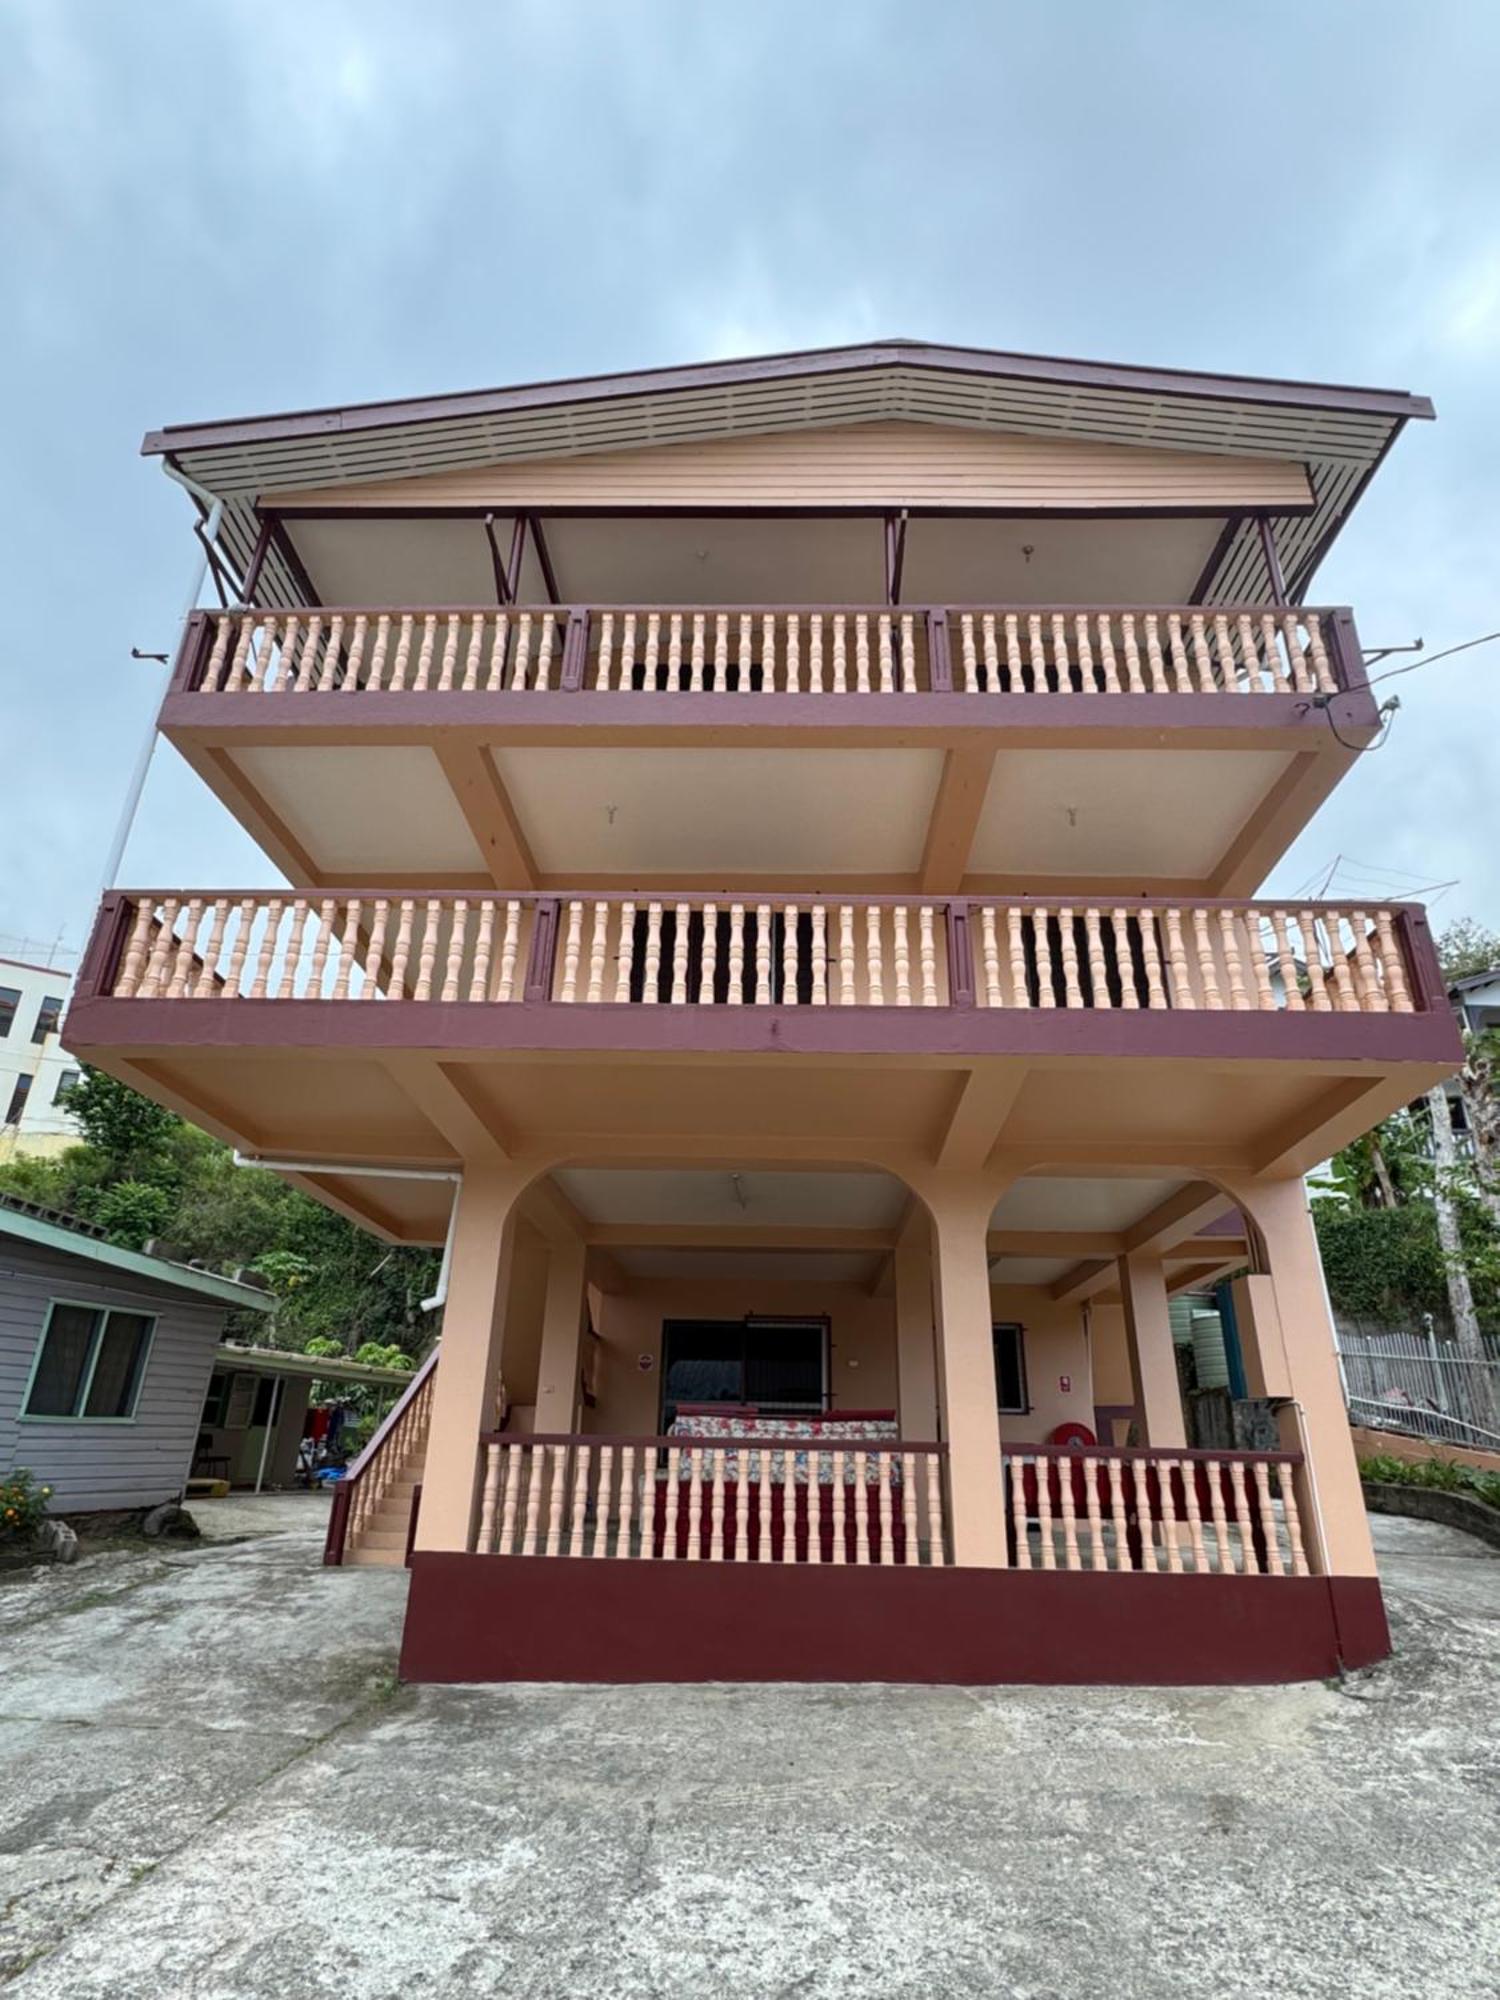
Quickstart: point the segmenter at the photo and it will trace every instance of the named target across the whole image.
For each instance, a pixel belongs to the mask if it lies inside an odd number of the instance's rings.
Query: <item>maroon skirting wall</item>
[[[1280,1682],[1320,1678],[1385,1657],[1390,1648],[1379,1584],[1374,1578],[1295,1578],[718,1564],[476,1556],[428,1552],[414,1556],[400,1667],[403,1680],[423,1682],[575,1681],[580,1682],[820,1681],[949,1684],[1178,1684]]]

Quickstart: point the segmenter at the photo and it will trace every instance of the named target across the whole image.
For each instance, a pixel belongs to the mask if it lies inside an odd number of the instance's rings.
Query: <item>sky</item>
[[[194,564],[188,501],[137,448],[161,424],[898,336],[1058,355],[1410,389],[1433,396],[1440,421],[1409,427],[1313,586],[1313,601],[1353,604],[1365,644],[1447,646],[1500,625],[1500,8],[1377,0],[1097,0],[760,1],[739,7],[678,0],[0,0],[0,517],[0,721],[9,864],[0,882],[0,937],[82,943],[136,754],[158,706],[165,671],[130,654],[172,648]],[[1402,895],[1440,883],[1433,914],[1500,925],[1498,644],[1392,681],[1403,703],[1387,746],[1364,757],[1270,880],[1269,890]],[[128,886],[255,885],[275,873],[167,745],[160,745],[119,879]]]

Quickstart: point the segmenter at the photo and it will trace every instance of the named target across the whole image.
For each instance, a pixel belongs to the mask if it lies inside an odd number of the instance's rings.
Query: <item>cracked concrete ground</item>
[[[292,1497],[199,1510],[212,1532],[255,1538],[90,1558],[0,1590],[0,1977],[21,2000],[270,2000],[524,1995],[528,1998],[899,2000],[978,1995],[1024,2000],[1420,1999],[1500,1994],[1500,1798],[1494,1736],[1500,1705],[1500,1556],[1449,1530],[1390,1518],[1375,1522],[1399,1653],[1395,1663],[1336,1687],[1193,1691],[670,1688],[397,1689],[392,1676],[404,1573],[317,1568],[324,1502]]]

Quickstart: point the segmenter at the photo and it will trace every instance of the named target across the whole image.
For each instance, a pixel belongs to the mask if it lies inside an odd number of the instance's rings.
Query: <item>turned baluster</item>
[[[1147,658],[1152,692],[1170,692],[1165,672],[1160,640],[1158,617],[1154,614],[1146,614],[1144,618]]]
[[[1083,997],[1079,975],[1079,967],[1074,926],[1074,911],[1070,908],[1062,908],[1057,913],[1061,961],[1064,978],[1065,1006],[1071,1009],[1083,1007]]]
[[[433,614],[427,614],[422,621],[422,632],[417,666],[413,684],[414,691],[426,691],[430,684],[432,661],[436,638],[438,620]]]
[[[767,613],[762,616],[762,666],[761,691],[766,694],[777,693],[776,652],[776,621],[773,614]]]
[[[202,897],[193,897],[187,902],[184,923],[184,931],[175,951],[166,998],[187,998],[189,980],[192,968],[197,931],[202,919],[203,901]]]
[[[855,943],[855,920],[853,906],[845,904],[839,907],[839,999],[841,1005],[854,1005],[858,999],[858,982]]]
[[[441,1000],[446,1003],[458,1000],[467,936],[468,906],[466,899],[459,899],[453,904],[443,986],[441,992]]]
[[[1006,661],[1006,692],[1017,693],[1024,691],[1026,685],[1020,640],[1019,621],[1015,614],[1006,614],[1004,622],[1004,630]],[[998,691],[998,679],[994,687]]]
[[[1322,949],[1315,911],[1303,909],[1294,920],[1294,927],[1301,943],[1303,960],[1307,970],[1310,1000],[1313,1011],[1333,1011],[1333,1004],[1328,992],[1328,982],[1322,960]]]
[[[501,1003],[508,1003],[515,997],[521,927],[522,907],[518,899],[509,899],[506,904],[495,999]]]
[[[595,690],[605,692],[610,691],[614,646],[615,616],[614,612],[604,612],[600,618],[598,650],[595,669]]]
[[[1252,1468],[1256,1517],[1265,1552],[1265,1572],[1274,1576],[1285,1575],[1285,1568],[1270,1490],[1268,1468],[1264,1461],[1257,1459]]]
[[[208,935],[200,958],[198,975],[191,988],[192,997],[207,997],[213,994],[218,983],[216,969],[229,912],[228,899],[216,898],[210,905],[212,913]],[[138,908],[125,958],[125,971],[129,975],[132,950],[138,951],[144,943],[143,908]]]
[[[1131,613],[1123,613],[1121,617],[1121,635],[1126,667],[1127,686],[1129,691],[1137,693],[1147,691],[1141,667],[1136,616]]]
[[[567,1005],[577,999],[577,982],[582,950],[582,933],[584,906],[580,900],[569,901],[563,955],[559,1000]]]
[[[877,620],[878,664],[880,692],[890,693],[895,691],[894,658],[892,640],[892,622],[889,614],[881,613]]]
[[[610,906],[603,901],[593,904],[588,981],[585,998],[588,1004],[601,1004],[604,996],[604,981],[607,958]]]
[[[1001,687],[996,614],[985,613],[982,622],[982,635],[984,670],[983,686],[986,692],[999,692]]]
[[[247,613],[240,619],[237,638],[228,673],[223,683],[224,691],[240,691],[246,684],[248,665],[257,628],[256,615]],[[219,684],[217,679],[210,684],[210,691],[219,691]]]
[[[1122,1009],[1137,1010],[1140,1006],[1135,967],[1131,946],[1131,913],[1122,906],[1111,911],[1106,918],[1114,942]]]
[[[1031,1000],[1027,970],[1023,913],[1013,905],[1007,913],[1009,954],[1012,990],[1011,1005],[1023,1008],[1031,1006]]]
[[[935,935],[935,918],[933,906],[924,903],[918,910],[921,1002],[925,1007],[938,1005],[936,940]]]
[[[702,1558],[703,1488],[703,1467],[704,1447],[695,1444],[689,1453],[687,1536],[686,1558],[695,1561]]]
[[[305,992],[308,998],[322,998],[326,964],[333,936],[332,927],[336,918],[337,906],[333,900],[325,899],[320,904],[315,926],[313,950],[308,972]]]
[[[674,931],[670,994],[670,1005],[686,1005],[688,998],[687,978],[688,974],[690,907],[685,903],[677,903],[674,913]]]
[[[836,693],[847,692],[846,616],[837,613],[832,620],[832,691]]]
[[[1131,1463],[1141,1555],[1141,1570],[1154,1574],[1158,1568],[1154,1528],[1151,1513],[1146,1460],[1137,1458]],[[1175,1534],[1171,1546],[1176,1552]]]
[[[333,935],[339,953],[336,979],[331,997],[339,1002],[348,998],[350,983],[357,955],[358,935],[362,905],[361,899],[353,898],[346,906],[343,927]]]
[[[826,929],[827,909],[820,903],[813,907],[811,918],[812,981],[811,1002],[814,1006],[825,1006],[828,1002],[828,959]]]
[[[1171,1004],[1177,1009],[1192,1010],[1198,1005],[1192,984],[1182,928],[1180,910],[1170,906],[1165,913],[1168,956],[1172,978]]]
[[[1204,617],[1202,613],[1195,612],[1190,615],[1189,628],[1193,656],[1196,668],[1199,691],[1206,693],[1216,692],[1218,688],[1208,644]]]
[[[294,656],[301,621],[297,615],[289,615],[286,621],[279,651],[275,647],[277,620],[267,619],[263,632],[263,643],[252,663],[251,684],[256,691],[269,690],[278,671],[286,671],[287,662]]]
[[[551,665],[554,656],[559,629],[558,613],[549,612],[542,615],[540,637],[534,686],[537,691],[544,691],[550,687]]]
[[[895,1560],[893,1542],[893,1499],[891,1483],[893,1462],[892,1455],[883,1450],[875,1455],[875,1465],[879,1519],[879,1538],[880,1544],[878,1561],[889,1566]]]
[[[425,906],[425,918],[418,947],[418,974],[413,996],[416,1001],[430,1000],[435,965],[441,912],[441,905],[435,900],[429,900]]]
[[[757,1453],[758,1476],[757,1483],[758,1506],[756,1560],[762,1562],[773,1561],[773,1486],[774,1458],[769,1450],[762,1448]],[[789,1538],[792,1524],[786,1520],[784,1508],[784,1532]],[[787,1560],[792,1559],[794,1553],[788,1541]]]
[[[1330,963],[1338,1011],[1359,1011],[1359,1000],[1350,971],[1349,956],[1344,943],[1342,933],[1344,918],[1340,911],[1325,912],[1323,920],[1330,947]]]
[[[965,691],[971,693],[980,691],[975,636],[974,616],[970,613],[962,613],[959,620],[961,655],[964,677]]]
[[[745,696],[753,691],[753,621],[749,615],[741,615],[738,626],[738,692]]]
[[[1218,1460],[1208,1460],[1204,1468],[1208,1490],[1208,1497],[1215,1542],[1215,1553],[1212,1565],[1221,1573],[1232,1573],[1235,1567],[1228,1537],[1228,1523],[1224,1500],[1221,1466]],[[1190,1483],[1194,1477],[1193,1467],[1189,1464],[1184,1476]]]
[[[822,1562],[822,1530],[821,1453],[814,1445],[807,1450],[808,1469],[807,1482],[807,1519],[808,1525],[807,1560],[814,1565]]]
[[[1310,1572],[1305,1552],[1300,1521],[1300,1513],[1290,1464],[1283,1461],[1276,1466],[1278,1485],[1290,1550],[1293,1574],[1297,1576],[1306,1576]]]
[[[823,619],[821,614],[813,614],[810,619],[808,668],[809,672],[809,692],[823,693]]]
[[[202,692],[218,692],[232,630],[235,622],[230,614],[219,614],[215,621],[215,638],[200,685]],[[249,624],[248,616],[240,620],[241,625]]]
[[[912,1002],[908,924],[908,912],[906,906],[896,906],[893,915],[893,950],[896,1004],[901,1007],[910,1006]]]
[[[551,1558],[562,1553],[563,1518],[569,1465],[569,1451],[567,1446],[556,1445],[541,1448],[549,1463],[550,1483],[548,1494],[548,1515],[545,1554]]]
[[[1307,619],[1308,637],[1313,673],[1318,689],[1326,693],[1338,692],[1338,683],[1331,669],[1326,650],[1321,618],[1313,616]]]
[[[1350,911],[1347,919],[1354,939],[1352,960],[1361,1011],[1370,1012],[1387,1012],[1385,997],[1381,988],[1378,966],[1371,950],[1372,933],[1367,914],[1361,910]]]
[[[1098,1460],[1081,1458],[1077,1462],[1084,1481],[1086,1517],[1089,1536],[1090,1568],[1098,1571],[1108,1568],[1103,1533],[1103,1523],[1098,1483],[1100,1468]]]
[[[886,1005],[882,953],[882,911],[879,905],[871,904],[866,908],[866,992],[867,1004],[881,1006]]]
[[[479,926],[467,996],[469,1003],[481,1003],[487,998],[492,958],[495,905],[492,899],[486,898],[480,905]],[[377,923],[383,932],[386,904],[380,902],[377,906]]]
[[[658,671],[660,644],[660,613],[650,612],[647,617],[646,634],[643,661],[643,686],[645,691],[656,691],[658,687]]]
[[[1041,1456],[1032,1460],[1035,1472],[1037,1495],[1037,1513],[1041,1567],[1046,1570],[1055,1570],[1057,1566],[1051,1491],[1052,1461]]]
[[[915,621],[913,614],[905,613],[900,618],[900,646],[901,688],[903,692],[915,692],[918,688],[918,680],[916,658]]]
[[[663,904],[653,901],[648,904],[646,938],[643,965],[643,984],[642,1001],[648,1005],[658,1002],[661,958],[661,939]]]
[[[706,620],[704,614],[696,614],[693,619],[690,649],[689,692],[703,692],[706,651]]]
[[[1105,1465],[1109,1486],[1110,1512],[1114,1546],[1114,1567],[1119,1571],[1132,1572],[1134,1568],[1129,1547],[1129,1540],[1121,1460],[1111,1456]]]
[[[367,691],[379,691],[382,687],[389,648],[391,619],[388,613],[380,613],[376,619],[375,635],[365,686]]]
[[[256,963],[250,994],[250,998],[257,1000],[266,998],[270,968],[279,942],[279,927],[285,905],[281,898],[273,899],[268,905],[259,954]]]
[[[786,905],[782,912],[783,930],[782,937],[781,998],[782,1004],[793,1005],[798,1002],[798,905]]]
[[[715,692],[726,692],[728,684],[728,620],[726,615],[721,614],[716,617],[713,671],[713,687]]]
[[[508,1462],[504,1479],[498,1550],[501,1555],[512,1555],[515,1551],[518,1506],[523,1481],[527,1481],[528,1467],[528,1453],[522,1445],[511,1445],[503,1448]]]
[[[754,1001],[756,1005],[768,1005],[772,1003],[772,910],[769,904],[761,903],[756,910],[755,977]]]
[[[1303,1012],[1305,1004],[1301,991],[1296,959],[1299,947],[1296,941],[1295,927],[1290,911],[1272,912],[1269,920],[1276,951],[1278,970],[1282,984],[1284,1006],[1288,1011]]]
[[[612,1500],[613,1446],[600,1445],[598,1455],[598,1468],[594,1499],[595,1511],[592,1556],[598,1558],[608,1554],[607,1543],[609,1515]],[[586,1492],[587,1482],[586,1475],[583,1484]],[[580,1553],[585,1552],[580,1545]]]
[[[981,955],[984,999],[987,1006],[996,1007],[1004,1005],[996,915],[994,908],[986,906],[981,914]]]
[[[500,1485],[502,1448],[494,1443],[485,1446],[485,1469],[480,1519],[477,1537],[477,1548],[480,1553],[494,1553]]]
[[[1395,935],[1391,913],[1383,908],[1374,913],[1380,962],[1390,1010],[1399,1013],[1413,1012],[1413,1005],[1406,978],[1404,959],[1399,941]]]
[[[727,1003],[731,1005],[743,1004],[744,994],[745,939],[744,934],[745,909],[743,904],[733,903],[730,909],[729,932]]]
[[[1180,1470],[1183,1488],[1184,1509],[1196,1573],[1205,1573],[1210,1567],[1204,1537],[1196,1483],[1197,1475],[1194,1462],[1184,1460],[1159,1462],[1159,1477],[1163,1500],[1163,1517],[1167,1532],[1168,1567],[1175,1572],[1182,1569],[1171,1483],[1173,1470]]]
[[[481,663],[486,620],[482,614],[475,614],[470,621],[469,645],[466,652],[464,669],[460,691],[472,691],[477,690]]]
[[[309,905],[307,899],[295,899],[292,906],[286,946],[282,956],[280,969],[270,996],[276,999],[295,997],[296,977],[303,948]],[[193,933],[195,922],[190,906],[188,925],[190,937]]]
[[[460,632],[460,620],[451,614],[446,622],[445,638],[437,685],[439,691],[452,691]]]
[[[1032,1564],[1024,1491],[1026,1466],[1035,1461],[1008,1453],[1003,1460],[1002,1476],[1009,1479],[1014,1567],[1030,1571]]]
[[[1176,691],[1186,693],[1195,691],[1184,641],[1181,615],[1174,613],[1168,616],[1167,625],[1169,649]]]
[[[927,1477],[927,1505],[930,1567],[946,1565],[941,1485],[941,1466],[937,1453],[930,1453],[926,1455]]]
[[[1255,1524],[1249,1506],[1243,1463],[1237,1459],[1229,1462],[1228,1468],[1235,1523],[1239,1534],[1240,1548],[1239,1571],[1246,1574],[1261,1574],[1254,1547]],[[1230,1544],[1226,1540],[1223,1546],[1228,1559],[1223,1566],[1231,1570],[1235,1568]]]
[[[868,1454],[861,1448],[853,1452],[854,1472],[855,1566],[868,1566],[870,1562],[869,1501],[867,1481],[867,1466]]]
[[[642,1448],[642,1481],[640,1549],[641,1558],[649,1560],[655,1558],[655,1538],[657,1503],[657,1452],[649,1445]],[[627,1539],[625,1546],[627,1555],[630,1549]]]
[[[871,692],[869,619],[865,613],[857,613],[854,617],[856,690],[861,693]]]
[[[510,681],[511,690],[521,691],[528,688],[533,630],[533,619],[531,613],[520,613],[516,621],[516,641]],[[633,631],[633,621],[627,621],[628,628]]]
[[[914,1453],[902,1453],[900,1461],[903,1543],[900,1561],[905,1565],[919,1564],[919,1540],[916,1467],[918,1462]]]
[[[617,1559],[631,1556],[631,1532],[634,1507],[636,1446],[624,1445],[620,1449],[619,1492],[614,1544],[614,1554]],[[651,1552],[649,1548],[643,1548],[642,1554],[649,1556]],[[650,1461],[649,1447],[645,1455]],[[606,1454],[610,1448],[604,1446],[603,1450]]]
[[[636,909],[634,902],[628,901],[621,905],[616,974],[615,1004],[629,1003],[631,997],[634,951],[634,928]]]
[[[235,939],[226,969],[223,998],[241,998],[241,978],[250,939],[255,910],[254,902],[248,898],[241,901],[238,907]],[[146,976],[149,982],[149,965]]]
[[[573,1453],[571,1512],[567,1540],[566,1554],[570,1557],[581,1557],[585,1552],[585,1521],[589,1482],[589,1469],[591,1448],[587,1445],[578,1445]]]
[[[1260,621],[1263,653],[1271,668],[1273,681],[1279,692],[1292,687],[1299,692],[1313,692],[1313,685],[1300,649],[1290,644],[1290,635],[1285,624],[1279,625],[1274,617],[1265,614]],[[1284,656],[1283,639],[1288,641]]]
[[[749,1451],[741,1451],[735,1457],[734,1560],[739,1563],[749,1559],[748,1539],[748,1522],[749,1480],[748,1473]]]
[[[801,632],[800,617],[796,614],[787,614],[785,622],[783,643],[785,656],[785,691],[794,694],[801,692],[801,664],[800,660]]]
[[[1075,1460],[1070,1456],[1049,1461],[1058,1474],[1064,1548],[1064,1566],[1071,1571],[1080,1571],[1083,1567],[1078,1540],[1074,1480]]]
[[[1107,967],[1102,934],[1100,912],[1094,908],[1086,908],[1084,914],[1086,945],[1091,989],[1090,1004],[1096,1008],[1107,1008],[1111,1005]]]
[[[717,950],[717,924],[718,908],[714,902],[703,905],[699,989],[698,996],[699,1004],[710,1005],[714,1003],[715,993]]]
[[[1214,646],[1218,664],[1220,682],[1225,692],[1238,690],[1239,676],[1227,616],[1217,612],[1213,619]]]
[[[1222,1010],[1223,1002],[1217,978],[1214,948],[1207,921],[1207,913],[1199,907],[1191,912],[1196,952],[1205,1004],[1209,1010]]]
[[[831,1560],[834,1565],[845,1565],[847,1561],[847,1479],[846,1454],[841,1450],[835,1450],[832,1454],[831,1520]]]
[[[675,693],[681,685],[683,622],[681,614],[673,613],[670,617],[668,633],[667,688]]]
[[[1275,942],[1274,924],[1258,912],[1246,912],[1241,923],[1242,957],[1250,966],[1255,994],[1250,1004],[1257,1011],[1271,1012],[1276,1010],[1276,1001],[1271,981],[1267,953],[1263,940],[1263,928],[1269,924],[1273,950]]]
[[[1100,613],[1097,620],[1100,665],[1105,692],[1115,693],[1122,692],[1114,644],[1112,621],[1108,614]]]
[[[412,615],[406,612],[400,618],[395,655],[390,682],[390,691],[400,691],[405,688],[413,634],[414,622]]]

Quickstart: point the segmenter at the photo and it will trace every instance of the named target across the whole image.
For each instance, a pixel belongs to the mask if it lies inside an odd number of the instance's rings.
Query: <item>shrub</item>
[[[1375,1483],[1404,1485],[1464,1493],[1500,1509],[1500,1474],[1473,1467],[1461,1462],[1435,1459],[1412,1461],[1384,1455],[1360,1458],[1359,1467],[1362,1480]]]
[[[52,1487],[38,1484],[29,1470],[18,1468],[0,1481],[0,1544],[28,1541],[44,1521]]]

